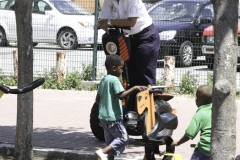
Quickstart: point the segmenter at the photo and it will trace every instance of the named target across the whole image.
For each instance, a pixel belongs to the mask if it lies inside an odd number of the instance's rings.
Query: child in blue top
[[[105,66],[107,70],[107,75],[103,77],[100,83],[97,93],[96,99],[96,103],[99,104],[99,115],[100,123],[104,130],[104,135],[107,147],[100,149],[95,152],[99,159],[104,160],[114,160],[114,156],[121,154],[124,150],[129,138],[126,130],[123,124],[123,113],[121,100],[125,98],[131,94],[137,91],[141,91],[146,89],[146,86],[135,86],[130,89],[125,91],[119,79],[121,76],[123,70],[124,62],[121,57],[115,54],[113,54],[106,57]]]
[[[210,146],[211,136],[212,116],[212,87],[211,87],[207,85],[201,85],[197,90],[196,95],[196,99],[195,101],[198,108],[198,109],[192,118],[187,129],[186,129],[185,133],[182,138],[178,141],[174,141],[171,145],[174,146],[178,146],[184,143],[190,139],[194,139],[195,137],[198,133],[200,130],[200,140],[198,143],[190,160],[209,160],[210,158]]]

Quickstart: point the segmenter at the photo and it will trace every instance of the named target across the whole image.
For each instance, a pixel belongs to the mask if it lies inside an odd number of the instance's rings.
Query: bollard
[[[58,77],[56,77],[58,82],[61,82],[65,80],[66,78],[66,54],[62,52],[57,52],[56,56],[57,54],[56,69],[56,76]]]
[[[164,85],[168,87],[169,87],[169,93],[171,93],[171,95],[174,91],[174,78],[175,62],[175,56],[165,56],[164,59]]]
[[[14,67],[13,65],[14,71],[14,77],[17,77],[18,75],[18,52],[19,51],[15,50],[13,52],[13,63]]]

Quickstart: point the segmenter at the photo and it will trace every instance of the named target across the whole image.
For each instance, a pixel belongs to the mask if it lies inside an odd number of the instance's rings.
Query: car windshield
[[[57,1],[55,0],[51,0],[53,1],[50,1],[60,13],[64,14],[73,15],[90,15],[90,13],[78,5],[74,2],[70,1],[66,1],[62,0],[61,2],[61,0]]]
[[[149,9],[149,13],[153,20],[170,21],[182,21],[186,22],[189,21],[189,22],[193,21],[198,9],[199,9],[200,5],[198,2],[170,2],[164,1],[154,5],[154,6]]]
[[[3,1],[0,0],[0,9],[7,9],[7,10],[11,8],[12,5],[13,7],[14,1],[12,0],[1,0]]]

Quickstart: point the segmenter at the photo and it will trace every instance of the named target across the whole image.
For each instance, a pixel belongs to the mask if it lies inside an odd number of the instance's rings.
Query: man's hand
[[[107,19],[100,19],[98,22],[98,26],[105,31],[106,31],[107,34],[109,34],[108,28]]]

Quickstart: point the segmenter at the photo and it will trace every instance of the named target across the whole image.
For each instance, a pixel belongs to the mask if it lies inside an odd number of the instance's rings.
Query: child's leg
[[[106,154],[110,152],[112,149],[113,151],[112,145],[111,147],[110,145],[102,149],[103,153]]]
[[[113,151],[112,145],[111,147],[110,145],[106,147],[102,149],[102,150],[104,154],[108,154],[112,149]],[[114,160],[114,156],[108,156],[108,160]]]
[[[120,122],[115,122],[115,124],[113,128],[109,129],[111,133],[111,134],[114,138],[108,145],[112,147],[114,149],[107,154],[110,156],[118,155],[120,154],[125,150],[125,146],[127,145],[129,138],[128,134],[124,126],[122,121],[118,121]]]
[[[104,129],[104,134],[106,143],[108,146],[102,149],[101,152],[105,153],[103,154],[108,154],[109,160],[113,160],[114,159],[114,155],[118,155],[122,153],[125,149],[125,146],[128,142],[129,137],[128,136],[127,132],[124,126],[123,125],[122,121],[116,122],[108,122],[104,121],[106,122],[101,122],[101,124]]]
[[[95,151],[95,154],[99,157],[97,158],[103,160],[107,160],[109,159],[108,157],[110,156],[107,156],[108,153],[114,149],[108,144],[112,143],[110,142],[114,140],[114,138],[108,130],[108,123],[110,122],[104,121],[100,121],[100,123],[104,130],[104,133],[105,141],[108,146],[102,149],[98,149],[100,150]]]
[[[191,158],[190,160],[210,160],[210,157],[198,151],[198,148],[195,148]]]
[[[114,160],[114,156],[108,156],[108,160]]]

